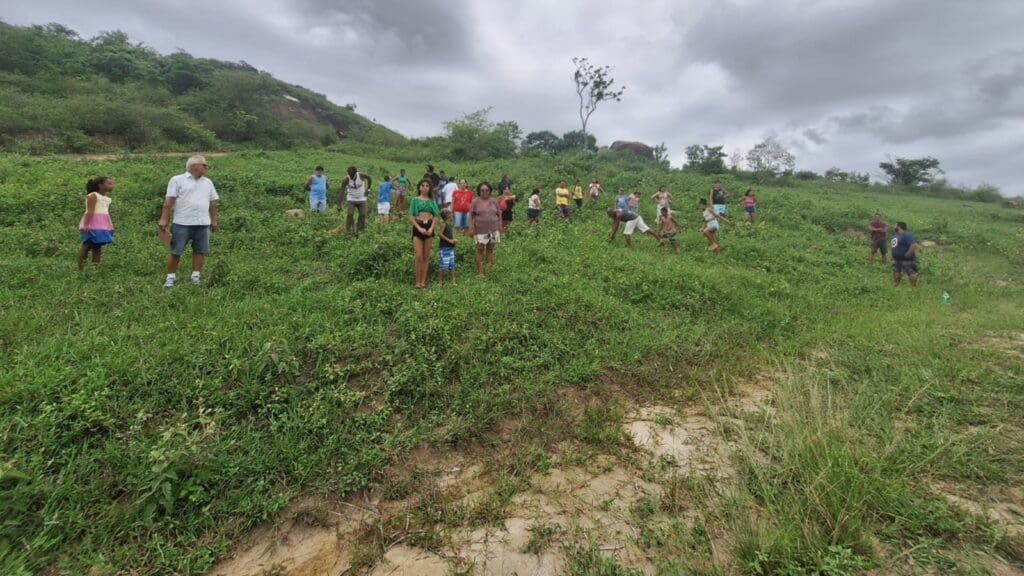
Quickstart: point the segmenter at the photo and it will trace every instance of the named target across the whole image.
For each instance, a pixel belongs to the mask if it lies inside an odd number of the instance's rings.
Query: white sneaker
[[[165,279],[165,281],[163,285],[164,288],[173,288],[175,284],[175,278],[169,278],[171,277]]]
[[[194,275],[190,277],[190,284],[193,285],[198,285],[201,283],[200,276],[199,276]]]

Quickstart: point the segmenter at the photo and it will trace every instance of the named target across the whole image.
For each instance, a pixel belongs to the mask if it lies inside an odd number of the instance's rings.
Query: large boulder
[[[617,151],[624,151],[629,152],[641,157],[649,159],[655,159],[654,149],[651,147],[641,142],[623,141],[616,141],[611,144],[610,149]]]

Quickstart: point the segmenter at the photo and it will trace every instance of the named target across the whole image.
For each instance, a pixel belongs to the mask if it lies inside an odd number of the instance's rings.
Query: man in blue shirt
[[[891,250],[894,287],[898,287],[901,281],[901,274],[907,274],[912,287],[917,287],[918,271],[918,264],[916,255],[918,244],[912,235],[908,232],[906,223],[901,221],[896,223],[895,233],[891,241],[892,251]]]

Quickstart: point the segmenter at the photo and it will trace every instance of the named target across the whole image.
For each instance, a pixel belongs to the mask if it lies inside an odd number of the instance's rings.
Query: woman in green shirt
[[[438,205],[431,197],[432,183],[427,179],[422,179],[417,186],[417,196],[412,199],[409,205],[408,220],[412,226],[412,232],[414,252],[414,264],[415,288],[426,288],[429,265],[431,242],[434,234],[433,227],[439,215]]]

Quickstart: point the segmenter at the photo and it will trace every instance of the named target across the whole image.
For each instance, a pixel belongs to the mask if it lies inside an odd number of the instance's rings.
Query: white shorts
[[[377,211],[378,215],[389,215],[390,211],[390,206],[391,206],[389,202],[382,202],[384,203],[379,202],[377,205]]]
[[[500,232],[498,231],[482,234],[476,234],[474,237],[477,244],[495,244],[500,242]]]
[[[625,226],[624,235],[632,235],[637,228],[641,233],[645,233],[650,230],[649,226],[645,223],[642,217],[638,216],[637,218],[626,222]]]

